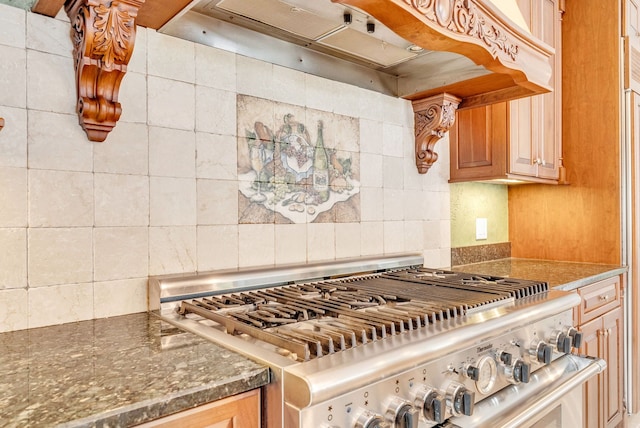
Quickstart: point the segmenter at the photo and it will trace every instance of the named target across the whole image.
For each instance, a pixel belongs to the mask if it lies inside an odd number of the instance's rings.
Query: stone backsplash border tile
[[[451,251],[451,265],[454,266],[475,263],[507,258],[511,257],[511,242],[500,243],[452,248]]]

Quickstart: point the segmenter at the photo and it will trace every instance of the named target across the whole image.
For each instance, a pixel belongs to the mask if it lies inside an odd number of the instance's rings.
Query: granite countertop
[[[452,270],[456,271],[514,278],[544,281],[548,282],[551,288],[566,290],[571,290],[627,272],[627,268],[622,266],[555,261],[530,259],[507,258],[502,259],[463,265],[452,266]]]
[[[270,381],[268,368],[190,333],[183,333],[151,314],[143,313],[104,319],[100,319],[0,334],[0,427],[107,427],[130,426],[265,385]]]

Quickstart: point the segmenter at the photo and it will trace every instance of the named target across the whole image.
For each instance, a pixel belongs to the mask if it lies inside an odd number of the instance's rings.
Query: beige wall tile
[[[273,65],[269,63],[239,55],[236,55],[236,78],[237,92],[243,94],[249,95],[261,98],[270,99],[273,97]]]
[[[424,192],[419,190],[405,189],[403,192],[403,205],[405,220],[422,220],[424,216],[425,206],[428,202]]]
[[[238,267],[238,225],[223,225],[221,226],[197,226],[197,271],[205,271]]]
[[[133,279],[113,281],[95,282],[93,285],[93,296],[94,318],[103,318],[147,311],[147,287],[148,279],[145,277]]]
[[[384,113],[382,108],[384,95],[375,91],[363,90],[360,95],[360,117],[366,119],[377,121],[381,121],[385,120]]]
[[[25,228],[0,228],[0,290],[4,289],[27,288],[27,233]],[[0,319],[0,325],[3,323]]]
[[[149,263],[148,256],[149,250],[148,227],[122,227],[112,228],[94,228],[94,281],[100,281],[146,277],[148,273]]]
[[[328,112],[334,111],[335,105],[335,100],[334,95],[336,91],[336,82],[310,74],[305,74],[305,105],[310,108]]]
[[[384,202],[383,189],[377,188],[361,187],[360,190],[361,212],[361,222],[378,221],[382,221],[384,217],[383,213]]]
[[[404,245],[403,251],[410,252],[421,252],[424,248],[424,243],[423,239],[424,235],[423,230],[423,221],[404,221]]]
[[[236,90],[236,54],[200,44],[195,44],[195,51],[196,85],[205,86],[235,92]]]
[[[149,157],[148,128],[146,124],[136,123],[129,123],[121,121],[111,132],[104,143],[94,145],[94,172],[102,172],[126,174],[147,175],[149,170]]]
[[[149,222],[149,178],[145,176],[95,173],[95,226],[147,226]]]
[[[275,251],[275,230],[273,224],[253,224],[247,225],[243,224],[238,226],[239,238],[239,267],[260,266],[273,265],[275,260],[274,255]]]
[[[0,290],[0,333],[10,331],[20,330],[28,328],[28,294],[26,289],[13,289],[9,290]],[[2,9],[0,9],[0,14],[2,14]]]
[[[81,284],[76,284],[60,285],[29,289],[28,298],[28,324],[29,328],[33,328],[50,325],[93,319],[93,286],[90,282]]]
[[[200,86],[196,86],[196,131],[205,132],[227,135],[236,135],[236,93],[212,88]]]
[[[382,154],[382,123],[379,121],[375,121],[362,118],[360,120],[360,148],[362,153],[368,153],[380,155]]]
[[[148,49],[147,45],[148,37],[148,33],[156,31],[139,26],[136,26],[135,42],[134,51],[127,67],[128,72],[147,74],[147,55]]]
[[[335,237],[336,259],[353,257],[357,257],[361,255],[361,227],[360,223],[337,223],[335,226]]]
[[[150,177],[150,226],[195,226],[197,217],[196,200],[196,179],[180,178]]]
[[[59,227],[94,226],[94,210],[93,177],[92,173],[42,170],[30,169],[29,174],[29,227]]]
[[[196,132],[196,178],[203,178],[229,180],[237,180],[238,175],[237,156],[237,139],[233,136]]]
[[[404,251],[404,222],[400,221],[386,221],[383,223],[384,231],[384,253],[387,254],[402,252]]]
[[[293,263],[302,263],[307,261],[307,224],[275,224],[275,264],[278,265]]]
[[[334,260],[336,255],[335,242],[335,225],[332,223],[311,223],[307,225],[307,261]]]
[[[27,63],[25,50],[18,48],[0,45],[0,57],[2,60],[0,63],[0,94],[3,94],[0,98],[0,105],[12,107],[26,107],[26,98],[27,94],[26,89],[26,65]]]
[[[189,131],[156,127],[149,127],[149,174],[152,176],[175,177],[181,177],[192,178],[196,176],[196,155],[195,132]]]
[[[61,113],[75,114],[77,101],[75,82],[75,75],[73,71],[73,61],[71,57],[65,57],[31,50],[27,50],[27,83],[28,87],[27,96],[27,107],[31,109]]]
[[[152,76],[148,76],[147,80],[148,90],[148,122],[150,125],[180,129],[193,130],[195,125],[195,89],[193,84],[176,81]]]
[[[359,117],[360,113],[360,96],[362,91],[359,87],[340,82],[336,82],[336,91],[334,95],[336,98],[334,112],[342,115]]]
[[[305,74],[292,69],[275,65],[273,67],[273,74],[272,89],[273,99],[280,102],[301,106],[305,106]]]
[[[0,44],[20,48],[25,48],[26,44],[25,38],[26,30],[26,13],[24,10],[14,7],[2,4],[0,4]]]
[[[384,220],[386,221],[395,220],[404,220],[404,216],[403,191],[396,189],[383,189],[384,204],[383,206]]]
[[[153,31],[147,31],[147,47],[148,75],[157,76],[192,83],[195,81],[195,50],[194,43],[181,39],[163,34]]]
[[[121,104],[122,114],[116,126],[117,129],[123,122],[147,123],[147,88],[146,75],[129,71],[122,80],[118,96],[118,100]],[[106,141],[110,141],[110,134]],[[139,48],[136,46],[134,52]]]
[[[439,228],[440,224],[440,220],[424,220],[423,223],[423,248],[426,250],[431,250],[440,248],[440,240],[441,234]]]
[[[23,167],[27,167],[27,115],[25,109],[8,107],[1,107],[0,110],[1,117],[5,118],[5,126],[0,133],[0,166]]]
[[[383,187],[386,189],[404,189],[403,158],[399,158],[386,156],[383,159],[383,169],[382,173],[383,177]]]
[[[149,275],[157,275],[173,273],[192,272],[196,271],[196,250],[197,246],[196,239],[196,227],[149,227]]]
[[[198,203],[197,224],[202,225],[238,224],[238,181],[197,179],[197,199]]]
[[[77,114],[60,114],[30,110],[28,121],[28,164],[30,168],[75,171],[91,171],[93,167],[93,144],[88,141],[85,133],[78,124]]]
[[[28,280],[30,288],[50,285],[91,282],[93,278],[93,259],[92,228],[77,228],[29,228],[28,233]]]
[[[377,222],[360,223],[360,247],[362,255],[366,256],[384,253],[384,229],[381,221],[375,221]]]
[[[403,157],[403,137],[404,135],[402,126],[392,124],[385,122],[382,127],[383,148],[382,154],[386,156],[399,157]]]
[[[22,168],[0,167],[0,227],[27,227],[27,168]]]
[[[26,13],[26,48],[34,50],[67,57],[72,58],[73,50],[72,40],[70,36],[70,24],[66,22],[54,19],[50,19],[46,16],[34,13]]]

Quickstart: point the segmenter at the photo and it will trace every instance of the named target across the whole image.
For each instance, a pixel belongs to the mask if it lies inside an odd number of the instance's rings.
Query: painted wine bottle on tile
[[[327,201],[329,197],[329,168],[328,157],[324,146],[323,135],[323,122],[319,119],[318,124],[317,139],[314,152],[313,169],[313,186],[318,195],[318,204]]]

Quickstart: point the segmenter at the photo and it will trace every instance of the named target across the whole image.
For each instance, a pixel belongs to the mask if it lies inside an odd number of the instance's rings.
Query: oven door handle
[[[525,384],[512,385],[476,403],[473,415],[450,418],[443,426],[449,428],[477,428],[490,427],[513,428],[522,426],[533,419],[546,409],[554,405],[568,393],[575,389],[580,387],[592,377],[606,369],[606,362],[601,359],[587,356],[565,355],[546,366],[534,372],[529,383]]]

